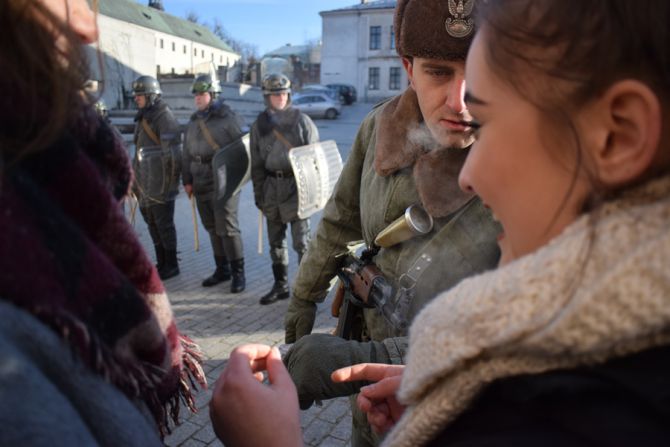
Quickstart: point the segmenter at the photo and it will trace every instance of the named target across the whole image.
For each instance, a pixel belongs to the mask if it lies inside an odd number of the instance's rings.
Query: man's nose
[[[447,105],[450,109],[456,113],[461,113],[466,110],[466,106],[464,101],[465,87],[465,79],[463,74],[457,74],[450,83],[446,101]]]

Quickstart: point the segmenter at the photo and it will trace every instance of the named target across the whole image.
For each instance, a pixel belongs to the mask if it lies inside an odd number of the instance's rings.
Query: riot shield
[[[228,199],[239,191],[250,178],[250,138],[248,133],[217,151],[212,160],[212,165],[214,181],[214,208],[223,207]]]
[[[175,141],[165,147],[161,146],[148,146],[137,148],[137,161],[135,171],[136,182],[139,188],[139,192],[143,197],[156,202],[161,202],[167,199],[171,191],[177,191],[181,168],[181,144]]]
[[[342,170],[342,160],[336,144],[334,140],[330,140],[293,148],[289,152],[289,158],[296,180],[298,192],[298,217],[304,219],[323,208],[329,198]]]

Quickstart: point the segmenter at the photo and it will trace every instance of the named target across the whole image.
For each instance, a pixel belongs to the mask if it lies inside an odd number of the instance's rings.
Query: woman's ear
[[[586,135],[593,137],[589,146],[590,158],[594,164],[599,182],[606,186],[618,186],[633,182],[643,175],[651,166],[659,149],[662,129],[662,111],[659,99],[647,85],[639,81],[631,80],[624,80],[615,83],[594,103],[587,107],[586,115],[591,115],[587,120]]]

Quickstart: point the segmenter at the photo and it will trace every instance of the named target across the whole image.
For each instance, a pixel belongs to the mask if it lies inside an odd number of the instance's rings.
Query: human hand
[[[185,184],[184,186],[184,190],[190,199],[193,193],[193,188],[192,184]]]
[[[362,387],[357,398],[357,404],[360,409],[367,414],[368,421],[377,434],[381,434],[391,429],[403,414],[405,407],[396,400],[396,393],[400,385],[404,365],[396,365],[365,363],[351,366],[334,371],[331,377],[334,382],[343,382],[364,380],[376,383]]]
[[[335,370],[347,366],[366,362],[381,363],[390,363],[390,359],[384,345],[378,342],[358,342],[327,334],[312,334],[303,337],[297,341],[283,358],[285,364],[296,386],[301,410],[308,409],[315,400],[322,400],[351,395],[358,393],[361,387],[369,383],[365,381],[354,381],[334,383],[330,376]]]
[[[284,320],[285,334],[285,343],[294,343],[302,337],[311,333],[315,321],[317,306],[315,302],[300,299],[293,296],[290,301]]]
[[[232,352],[225,368],[217,381],[210,404],[210,418],[217,437],[228,447],[279,446],[303,446],[299,419],[297,392],[276,348],[258,344],[249,344],[238,347]],[[267,371],[269,384],[263,384],[263,371]]]

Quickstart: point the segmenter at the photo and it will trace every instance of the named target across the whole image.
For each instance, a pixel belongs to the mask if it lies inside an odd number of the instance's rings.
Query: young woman
[[[359,404],[380,431],[391,429],[383,443],[389,446],[447,445],[490,446],[595,446],[670,445],[670,432],[667,422],[670,411],[670,162],[670,32],[670,3],[665,1],[583,0],[491,0],[479,3],[479,30],[468,57],[466,68],[467,101],[478,135],[459,178],[462,188],[476,192],[499,219],[505,232],[500,235],[503,263],[499,269],[466,280],[430,303],[411,325],[408,366],[359,365],[334,372],[333,379],[379,381],[362,389]],[[246,381],[246,397],[257,395],[272,403],[290,388],[275,349],[249,345],[234,352],[218,386],[211,407],[217,432],[228,439],[241,439],[231,417],[222,416],[222,392]],[[267,368],[271,386],[254,385],[251,373]],[[297,418],[284,409],[285,416],[294,426]]]
[[[96,17],[86,0],[11,0],[2,2],[0,20],[3,36],[0,40],[0,272],[0,392],[5,404],[0,411],[0,445],[162,445],[159,435],[167,429],[168,416],[177,417],[181,397],[192,406],[187,369],[202,381],[202,371],[193,355],[193,347],[177,330],[165,292],[156,272],[122,212],[119,200],[127,193],[131,176],[128,157],[118,136],[96,112],[81,89],[88,77],[81,46],[97,39]]]
[[[669,445],[668,424],[670,384],[670,148],[668,113],[670,109],[670,38],[665,25],[670,17],[670,6],[664,1],[557,1],[490,1],[480,5],[479,31],[467,58],[467,101],[478,136],[460,175],[461,188],[477,193],[502,223],[501,247],[509,263],[497,270],[466,281],[430,304],[412,325],[409,361],[404,371],[362,366],[336,373],[337,378],[377,380],[382,375],[403,374],[397,397],[407,408],[404,412],[391,392],[400,376],[369,386],[360,402],[380,431],[395,425],[385,440],[386,445],[570,445]]]

